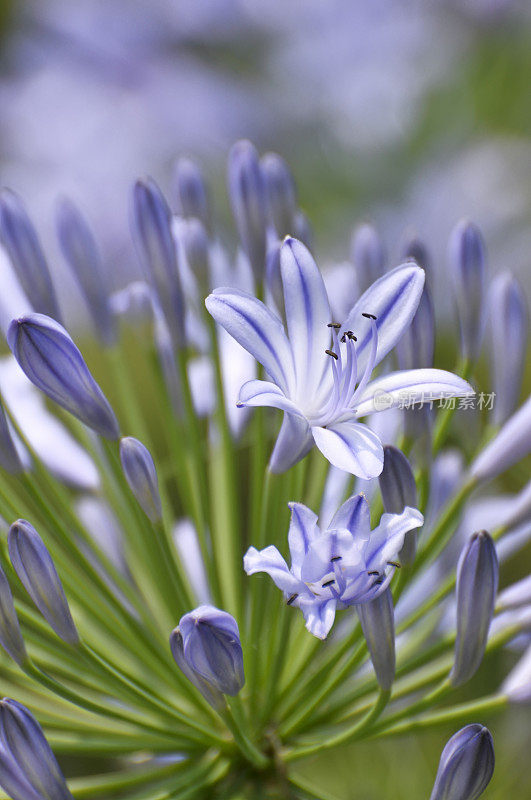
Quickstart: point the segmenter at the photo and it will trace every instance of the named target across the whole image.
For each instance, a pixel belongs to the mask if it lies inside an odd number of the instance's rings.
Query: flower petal
[[[342,422],[327,428],[315,427],[311,429],[313,437],[317,446],[333,466],[351,473],[361,478],[368,479],[376,477],[381,473],[383,466],[383,448],[379,439],[366,425],[352,422]]]
[[[401,514],[383,514],[377,527],[372,531],[364,554],[368,570],[383,570],[388,561],[396,557],[402,546],[405,533],[422,525],[424,521],[423,515],[416,509],[407,506]]]
[[[376,325],[378,336],[378,345],[375,364],[376,366],[396,344],[412,320],[418,306],[424,284],[424,271],[414,263],[409,262],[396,268],[379,278],[361,297],[350,312],[340,331],[352,330],[358,338],[357,351],[359,374],[363,371],[368,358],[371,328],[370,320],[362,315],[368,313],[376,316]]]
[[[237,405],[241,407],[248,406],[267,406],[280,409],[296,416],[303,417],[295,404],[285,396],[281,389],[275,384],[271,382],[259,380],[249,380],[241,388],[239,398]]]
[[[288,540],[291,557],[291,570],[299,579],[303,561],[307,553],[311,543],[320,532],[317,523],[317,515],[307,507],[301,503],[292,502],[288,504],[291,511],[291,518],[288,536]]]
[[[465,397],[474,395],[475,391],[470,384],[458,376],[448,371],[437,369],[416,369],[390,373],[371,382],[360,397],[356,409],[356,417],[362,417],[373,412],[387,410],[398,405],[406,401],[408,405],[417,402],[428,402],[445,397]]]
[[[284,472],[295,464],[307,454],[313,445],[313,439],[307,421],[303,418],[286,413],[269,463],[269,470],[274,473]]]
[[[278,550],[275,546],[269,546],[260,551],[253,547],[250,547],[244,557],[244,570],[249,576],[258,572],[266,572],[272,579],[278,588],[289,595],[301,592],[307,592],[305,585],[295,578],[289,570],[285,561]]]
[[[309,603],[300,603],[300,607],[304,615],[307,630],[318,638],[325,639],[329,632],[334,622],[337,602],[334,598],[323,602],[310,601]]]
[[[282,323],[265,305],[251,295],[237,289],[219,288],[206,298],[205,303],[208,310],[215,320],[219,324],[237,341],[263,365],[266,371],[276,384],[286,392],[294,387],[294,371],[290,347]]]
[[[330,346],[330,331],[326,325],[332,321],[328,298],[322,276],[311,254],[302,243],[288,236],[283,242],[280,253],[281,272],[284,291],[284,300],[289,339],[292,350],[297,386],[297,398],[301,400],[315,393],[321,381],[324,371],[330,367],[324,351]]]
[[[350,531],[357,541],[361,541],[368,540],[370,533],[370,511],[369,506],[364,494],[360,493],[352,496],[340,506],[328,527],[332,529],[345,528]]]

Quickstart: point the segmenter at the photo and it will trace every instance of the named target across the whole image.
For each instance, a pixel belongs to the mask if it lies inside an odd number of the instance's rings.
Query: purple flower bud
[[[384,247],[375,228],[369,224],[362,224],[354,230],[351,240],[351,259],[356,271],[360,293],[365,292],[383,273],[386,259]]]
[[[181,158],[175,163],[173,181],[173,194],[177,213],[181,216],[188,218],[196,218],[202,222],[206,230],[210,231],[211,224],[208,195],[202,171],[198,165],[192,160],[187,158]]]
[[[161,520],[162,512],[156,469],[151,455],[147,448],[138,440],[132,437],[125,437],[120,440],[120,457],[125,477],[130,488],[141,508],[152,522]]]
[[[484,449],[473,462],[470,468],[470,476],[478,481],[488,481],[493,479],[527,456],[531,449],[531,395],[526,401],[505,423],[494,439],[490,441]]]
[[[495,401],[492,414],[494,423],[500,426],[515,411],[519,398],[525,366],[529,318],[526,298],[520,284],[509,272],[497,275],[490,286],[490,325],[492,344],[490,349],[493,378],[493,389],[495,393]]]
[[[383,690],[390,690],[395,674],[395,647],[394,614],[392,594],[388,587],[375,599],[357,606],[357,610],[372,662],[378,682]]]
[[[265,283],[267,295],[266,295],[268,304],[274,308],[282,319],[284,314],[284,297],[280,266],[280,260],[281,242],[277,240],[268,250],[266,261]]]
[[[186,219],[182,218],[176,218],[174,222],[174,229],[179,242],[183,250],[187,262],[190,269],[202,286],[207,287],[210,281],[210,244],[207,232],[204,225],[199,219],[193,218]]]
[[[384,447],[384,465],[383,470],[379,477],[380,488],[385,512],[401,514],[406,506],[415,508],[417,504],[417,493],[415,480],[412,469],[407,458],[398,448],[389,445]],[[399,559],[402,564],[410,564],[414,561],[416,550],[417,530],[412,530],[405,534],[404,544],[399,553]]]
[[[36,792],[27,780],[21,767],[14,759],[10,752],[3,747],[0,747],[0,785],[12,800],[43,800],[42,794]]]
[[[0,738],[4,747],[19,767],[25,778],[38,795],[46,800],[73,800],[56,759],[38,723],[31,713],[21,704],[11,699],[5,698],[0,703]]]
[[[21,199],[13,192],[4,188],[0,193],[0,239],[7,252],[26,295],[37,312],[49,315],[56,319],[60,319],[60,313],[50,273],[35,230],[27,214]]]
[[[172,654],[178,666],[190,681],[198,690],[211,706],[217,710],[221,710],[225,704],[222,692],[209,683],[191,668],[185,658],[184,654],[183,639],[178,626],[172,632],[170,636],[170,646]]]
[[[431,265],[431,261],[426,247],[423,241],[413,234],[406,239],[402,247],[402,258],[405,260],[412,259],[427,272],[429,271]]]
[[[235,696],[245,683],[242,651],[237,623],[230,614],[209,605],[203,605],[181,618],[178,628],[182,637],[184,658],[189,668],[212,687],[225,694]]]
[[[282,239],[287,235],[294,235],[294,220],[297,210],[295,183],[290,170],[285,160],[275,153],[265,153],[260,162],[265,182],[270,217],[278,237]]]
[[[185,343],[184,322],[185,313],[184,300],[177,260],[176,248],[172,231],[172,218],[170,209],[158,186],[151,178],[144,182],[139,181],[135,184],[133,192],[132,221],[133,233],[146,277],[154,288],[161,308],[167,321],[174,344],[179,347]]]
[[[0,402],[0,467],[11,474],[19,474],[25,470],[19,457],[8,422],[4,409]]]
[[[248,140],[240,140],[231,148],[228,161],[228,187],[232,209],[242,248],[248,258],[257,281],[261,281],[265,267],[267,218],[267,198],[264,178],[256,148]]]
[[[433,302],[429,288],[425,283],[415,316],[398,343],[396,349],[400,369],[406,369],[429,368],[433,366],[433,362],[435,342],[435,319]]]
[[[472,536],[462,552],[457,567],[456,592],[457,616],[457,635],[455,645],[454,664],[449,678],[453,686],[460,686],[472,677],[482,661],[487,641],[489,629],[493,615],[498,584],[498,561],[493,540],[486,531],[480,531]]]
[[[57,231],[61,249],[79,285],[94,323],[95,332],[104,344],[109,345],[115,341],[116,333],[100,256],[92,233],[84,217],[75,205],[69,199],[63,199],[59,204],[57,210]]]
[[[484,331],[485,313],[485,253],[483,241],[479,229],[470,222],[463,220],[455,226],[450,237],[449,246],[449,261],[458,313],[461,336],[461,348],[463,357],[475,361],[479,354]]]
[[[80,352],[66,330],[55,320],[40,314],[31,314],[12,321],[8,330],[7,337],[8,344],[20,366],[30,380],[49,397],[75,416],[88,426],[106,438],[115,439],[119,438],[119,426],[113,411],[98,385],[93,378]]]
[[[314,238],[312,226],[307,216],[299,209],[294,216],[293,227],[293,237],[301,241],[311,252],[313,245]]]
[[[435,782],[431,795],[429,800],[476,800],[486,788],[493,774],[495,758],[492,736],[487,728],[479,724],[469,724],[453,735],[443,749]]]
[[[24,642],[21,633],[18,618],[14,606],[11,590],[7,579],[2,569],[0,567],[0,644],[17,664],[22,665],[27,661],[27,654]]]
[[[8,546],[11,562],[19,578],[33,601],[43,616],[61,639],[69,644],[78,644],[79,636],[72,618],[62,584],[52,559],[41,538],[31,524],[21,519],[11,525],[8,536]]]

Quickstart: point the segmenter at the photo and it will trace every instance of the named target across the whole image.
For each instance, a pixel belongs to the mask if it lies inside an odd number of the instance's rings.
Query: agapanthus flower
[[[377,527],[371,531],[369,506],[363,493],[350,497],[338,510],[324,532],[319,528],[316,514],[301,503],[290,503],[291,517],[288,539],[291,558],[291,569],[275,546],[269,546],[260,551],[253,547],[249,548],[244,558],[244,568],[248,575],[266,571],[284,594],[288,604],[300,608],[304,615],[307,629],[318,638],[325,638],[333,625],[336,609],[371,601],[385,591],[398,564],[395,560],[403,544],[404,536],[407,532],[422,525],[424,516],[417,510],[407,506],[401,514],[383,514]]]
[[[287,334],[279,317],[258,299],[239,290],[218,288],[206,299],[207,308],[217,322],[261,363],[271,380],[252,380],[241,386],[239,406],[272,406],[286,413],[269,465],[272,472],[283,472],[306,455],[314,443],[334,466],[366,479],[378,476],[383,468],[383,448],[378,436],[366,425],[357,421],[374,411],[386,410],[399,404],[405,395],[409,402],[474,394],[473,389],[467,382],[452,373],[436,369],[419,369],[393,372],[370,382],[373,370],[395,345],[411,321],[418,305],[424,282],[424,271],[411,261],[398,267],[377,280],[361,297],[342,323],[332,320],[327,292],[320,272],[311,254],[301,242],[287,236],[282,246],[280,256]]]

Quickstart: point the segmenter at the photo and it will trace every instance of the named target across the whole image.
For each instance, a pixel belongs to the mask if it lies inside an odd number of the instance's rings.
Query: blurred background
[[[302,205],[314,224],[318,257],[346,259],[349,231],[355,221],[369,218],[378,224],[387,243],[391,260],[398,259],[404,232],[413,229],[428,242],[439,277],[444,281],[445,247],[450,228],[462,215],[474,219],[485,232],[492,268],[510,268],[531,284],[529,264],[531,191],[531,5],[525,0],[273,0],[126,0],[0,0],[2,27],[0,74],[0,180],[23,196],[57,270],[62,267],[54,236],[54,205],[59,195],[70,194],[87,214],[96,231],[116,286],[137,266],[129,241],[128,210],[130,187],[136,177],[151,174],[169,191],[173,159],[184,153],[199,158],[211,178],[221,225],[229,220],[225,190],[225,159],[235,138],[250,137],[261,150],[277,150],[288,159],[298,183]],[[75,297],[76,290],[68,275],[59,290]]]
[[[80,299],[58,253],[54,227],[55,204],[61,195],[70,195],[86,213],[96,233],[115,289],[139,270],[129,237],[129,194],[135,178],[150,174],[169,192],[174,158],[184,154],[200,159],[210,180],[220,226],[230,231],[225,182],[226,155],[235,138],[250,137],[261,151],[276,150],[288,160],[296,176],[301,204],[315,228],[315,252],[321,264],[347,258],[351,227],[364,218],[376,222],[387,244],[391,262],[398,259],[404,237],[413,230],[428,243],[438,299],[447,297],[445,248],[449,232],[460,216],[471,217],[484,231],[492,270],[512,269],[531,292],[531,4],[524,0],[190,0],[0,0],[0,182],[22,195],[49,254],[52,270],[60,274],[59,295],[73,322]],[[444,744],[453,729],[381,744],[363,745],[307,767],[315,784],[345,800],[426,797]],[[516,712],[492,723],[500,766],[484,798],[531,797],[531,780],[521,769],[530,745],[529,716]],[[480,674],[486,691],[496,687],[501,665],[486,661]]]

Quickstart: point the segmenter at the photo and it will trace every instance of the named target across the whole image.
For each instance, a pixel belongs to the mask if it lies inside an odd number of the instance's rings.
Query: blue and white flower
[[[366,479],[377,477],[383,468],[383,447],[376,434],[357,420],[373,412],[398,406],[406,395],[409,403],[434,400],[441,397],[473,395],[473,390],[467,382],[452,373],[435,369],[421,369],[393,372],[370,382],[372,372],[398,341],[416,312],[424,282],[424,271],[410,262],[396,268],[379,279],[362,295],[342,324],[332,321],[328,297],[322,277],[310,253],[300,241],[287,237],[282,245],[280,258],[287,332],[278,316],[256,298],[242,291],[226,288],[216,289],[206,300],[207,309],[222,327],[262,364],[270,380],[250,380],[241,387],[239,406],[272,406],[286,413],[269,465],[271,472],[283,472],[306,455],[314,443],[334,466]]]
[[[291,560],[290,569],[276,547],[269,546],[260,551],[253,547],[249,548],[244,558],[244,569],[248,575],[265,571],[283,592],[289,605],[299,607],[304,614],[307,629],[318,638],[325,638],[333,625],[336,609],[368,602],[379,596],[389,584],[397,564],[394,560],[402,547],[405,533],[423,524],[423,515],[417,510],[407,506],[401,514],[383,514],[377,527],[371,531],[369,506],[363,494],[352,496],[338,509],[327,530],[321,532],[315,514],[303,504],[290,502],[291,522],[288,537]]]

